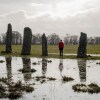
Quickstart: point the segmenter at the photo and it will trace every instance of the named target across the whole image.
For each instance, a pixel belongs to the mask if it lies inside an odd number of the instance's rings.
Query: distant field
[[[87,53],[92,54],[100,54],[100,45],[88,45],[87,48]],[[65,45],[64,52],[65,53],[70,54],[70,53],[74,54],[78,52],[77,51],[78,45]],[[31,52],[32,55],[41,55],[41,50],[42,46],[40,45],[32,45]],[[51,53],[59,53],[59,50],[57,45],[48,45],[48,52]],[[21,53],[22,46],[20,45],[15,45],[11,46],[13,47],[13,53],[18,55],[19,54]],[[5,47],[4,45],[0,45],[0,52],[3,51],[4,51]]]
[[[100,54],[100,45],[87,45],[87,53],[90,54]],[[75,54],[77,53],[77,51],[78,45],[65,45],[64,49],[64,53],[72,54],[70,53]],[[59,53],[59,50],[57,44],[56,46],[54,45],[49,45],[48,48],[49,53]]]

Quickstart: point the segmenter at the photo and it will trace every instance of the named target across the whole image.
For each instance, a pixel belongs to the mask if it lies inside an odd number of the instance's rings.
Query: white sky
[[[12,24],[13,28],[14,31],[18,31],[22,33],[23,35],[23,31],[24,27],[28,27],[27,26],[31,28],[33,33],[45,33],[47,34],[56,33],[61,36],[62,36],[68,33],[71,34],[75,34],[80,35],[80,32],[84,32],[88,34],[88,36],[100,36],[100,20],[99,22],[100,16],[100,0],[0,0],[0,33],[5,33],[7,30],[7,24],[10,23]]]

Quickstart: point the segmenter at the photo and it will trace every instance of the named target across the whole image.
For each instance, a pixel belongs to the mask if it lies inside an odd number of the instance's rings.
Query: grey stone
[[[24,55],[30,55],[31,49],[31,44],[32,36],[32,32],[30,28],[29,27],[25,27],[24,29],[24,33],[23,44],[21,54]]]
[[[45,32],[42,36],[42,56],[48,56],[48,52],[47,43],[47,37],[46,39]]]
[[[87,34],[86,34],[82,32],[81,33],[80,40],[79,41],[79,45],[77,53],[77,57],[82,58],[86,58],[87,57],[87,53],[86,49],[87,45]]]
[[[6,45],[5,52],[7,53],[11,53],[12,51],[12,28],[11,24],[8,24],[8,28],[6,34]]]

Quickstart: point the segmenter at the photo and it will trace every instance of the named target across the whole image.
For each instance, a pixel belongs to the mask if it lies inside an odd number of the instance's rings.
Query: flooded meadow
[[[98,100],[100,97],[100,87],[99,89],[100,83],[100,60],[92,60],[72,59],[65,59],[45,58],[30,58],[12,57],[8,57],[0,56],[0,89],[4,90],[4,93],[0,93],[0,99],[3,100],[12,100],[16,99],[21,100],[93,100],[97,99]],[[9,94],[16,91],[14,89],[15,88],[14,86],[18,87],[17,88],[16,92],[18,95],[20,90],[21,92],[20,97],[14,98]],[[97,89],[98,90],[92,91],[90,83],[93,86],[98,86],[95,88],[93,87],[93,89]],[[2,96],[5,92],[6,94],[6,96]],[[77,88],[73,87],[76,85],[78,86]],[[5,87],[6,90],[3,89],[2,86]],[[80,86],[82,87],[79,88],[79,85]],[[81,90],[83,89],[84,91]],[[19,87],[19,91],[18,89]]]

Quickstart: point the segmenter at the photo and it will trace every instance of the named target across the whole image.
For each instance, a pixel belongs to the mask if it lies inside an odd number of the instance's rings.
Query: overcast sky
[[[100,36],[100,0],[0,0],[0,33],[5,33],[7,30],[7,24],[10,23],[11,23],[14,31],[18,31],[22,33],[23,35],[23,31],[24,27],[29,27],[31,28],[33,33],[45,33],[47,34],[56,33],[61,36],[62,36],[68,33],[71,34],[75,34],[80,35],[80,32],[84,32],[88,34],[88,36]]]

